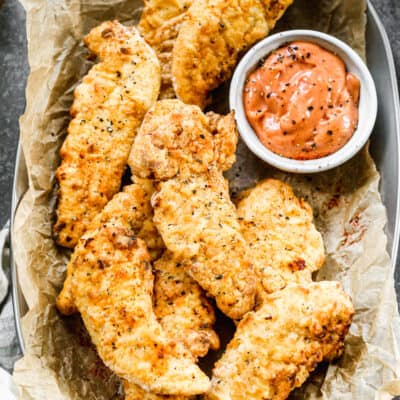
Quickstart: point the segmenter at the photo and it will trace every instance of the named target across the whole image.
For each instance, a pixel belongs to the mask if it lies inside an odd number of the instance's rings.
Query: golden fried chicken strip
[[[214,312],[211,305],[205,297],[200,287],[184,273],[183,268],[179,267],[166,252],[155,264],[155,277],[153,299],[154,313],[168,335],[179,343],[183,343],[190,352],[194,361],[208,352],[209,348],[217,348],[219,344],[218,337],[212,329],[215,318]],[[133,177],[134,184],[125,187],[123,192],[116,194],[91,224],[89,231],[95,230],[111,221],[123,225],[128,224],[130,229],[139,237],[145,241],[154,260],[165,246],[153,223],[153,210],[150,203],[150,198],[155,189],[152,181]],[[68,267],[68,273],[63,290],[57,300],[57,305],[60,311],[66,314],[70,314],[76,310],[71,288],[73,271],[80,266],[71,262]],[[190,398],[185,396],[164,396],[148,392],[136,384],[123,380],[126,393],[126,399],[172,399],[177,400]]]
[[[154,285],[154,296],[153,300],[154,310],[158,320],[169,337],[174,337],[177,342],[183,343],[190,352],[194,360],[206,355],[210,348],[215,350],[219,348],[219,339],[212,327],[215,321],[215,314],[212,306],[207,299],[199,285],[186,274],[182,266],[174,260],[171,253],[166,251],[160,259],[155,262],[154,267],[155,280]],[[138,386],[125,381],[124,384],[126,400],[190,400],[192,397],[176,396],[163,396],[147,392]]]
[[[265,399],[282,400],[286,399],[291,391],[302,384],[319,362],[336,358],[341,355],[344,345],[344,338],[349,329],[354,311],[350,298],[343,291],[338,282],[321,282],[302,285],[292,285],[269,296],[262,307],[258,311],[248,313],[239,324],[236,332],[225,353],[215,366],[212,379],[212,387],[206,398],[210,400],[261,400]]]
[[[84,40],[90,51],[97,55],[101,62],[93,67],[75,91],[75,98],[71,111],[73,118],[68,129],[68,134],[61,150],[62,163],[55,174],[59,183],[57,221],[54,227],[54,234],[59,245],[73,248],[92,220],[119,189],[133,139],[145,113],[157,99],[160,86],[160,66],[154,51],[147,45],[135,28],[125,27],[116,21],[104,23],[93,29]]]
[[[161,180],[171,180],[160,183],[160,192],[153,196],[155,212],[154,221],[167,247],[179,261],[184,263],[186,270],[210,295],[214,296],[221,310],[233,318],[239,318],[254,306],[255,278],[249,258],[248,248],[241,234],[234,207],[230,200],[226,183],[220,170],[229,168],[235,159],[234,155],[237,139],[236,127],[232,113],[224,117],[213,115],[205,116],[197,106],[186,105],[178,100],[164,100],[156,103],[146,116],[135,140],[129,159],[129,165],[135,174],[144,178],[151,177]],[[234,249],[228,263],[224,259],[230,248]]]
[[[150,198],[154,191],[153,183],[149,180],[140,179],[137,183],[125,187],[123,192],[116,194],[97,217],[93,220],[88,231],[96,230],[109,221],[114,221],[119,224],[127,224],[134,234],[146,242],[150,252],[154,257],[161,253],[164,245],[160,236],[152,221],[153,217],[153,210],[150,203]],[[71,281],[75,268],[79,268],[79,264],[75,263],[72,258],[67,267],[67,276],[62,290],[57,299],[57,307],[59,311],[65,315],[71,315],[77,311],[72,294]]]
[[[152,177],[162,180],[172,178],[179,173],[184,174],[187,170],[191,173],[205,173],[211,165],[217,164],[221,170],[228,170],[235,161],[235,153],[238,136],[234,119],[233,112],[223,117],[215,114],[204,115],[198,107],[187,105],[178,100],[163,100],[157,102],[146,115],[136,137],[128,160],[131,170],[138,176],[145,178]]]
[[[325,256],[322,237],[313,224],[313,211],[307,202],[296,197],[291,187],[284,182],[274,179],[266,179],[240,195],[240,200],[237,206],[237,211],[243,235],[250,248],[255,270],[265,293],[270,293],[283,288],[290,283],[306,283],[311,281],[311,273],[319,269],[324,262]]]
[[[154,285],[154,310],[158,320],[167,333],[185,346],[190,352],[195,360],[206,355],[210,349],[217,350],[219,347],[219,338],[212,328],[215,322],[215,313],[213,307],[196,281],[187,275],[182,265],[175,260],[171,252],[166,251],[161,258],[154,263],[155,282]]]
[[[189,104],[195,104],[203,108],[209,103],[209,93],[223,82],[229,79],[241,53],[268,34],[293,0],[195,0],[189,9],[181,26],[173,48],[172,59],[172,72],[174,89],[178,98]]]
[[[239,319],[254,306],[256,287],[256,282],[250,259],[247,245],[241,233],[234,205],[230,201],[227,183],[218,170],[212,170],[208,173],[179,176],[160,184],[160,191],[153,196],[152,203],[154,210],[154,221],[167,247],[182,264],[189,275],[198,282],[207,293],[215,298],[218,306],[226,315],[233,319]]]
[[[176,97],[173,89],[171,69],[173,47],[181,25],[184,20],[186,12],[193,0],[146,0],[138,27],[139,30],[145,39],[152,47],[156,52],[161,64],[161,82],[160,99]]]
[[[209,388],[209,380],[193,361],[191,356],[184,347],[173,338],[169,337],[158,322],[153,310],[152,298],[153,292],[153,277],[149,254],[144,242],[136,237],[127,218],[117,216],[102,224],[96,230],[86,232],[76,247],[71,259],[72,271],[70,283],[74,302],[79,312],[103,362],[118,375],[129,382],[138,385],[144,390],[162,394],[193,395],[203,393]]]

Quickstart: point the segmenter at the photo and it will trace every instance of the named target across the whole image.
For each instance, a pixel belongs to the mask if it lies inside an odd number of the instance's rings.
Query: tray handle
[[[8,277],[10,272],[10,234],[9,221],[5,226],[0,232],[0,310],[4,303],[8,296],[7,296],[9,289],[9,281]]]

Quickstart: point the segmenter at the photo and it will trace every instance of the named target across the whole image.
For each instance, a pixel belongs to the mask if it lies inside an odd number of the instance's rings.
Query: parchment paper
[[[63,282],[68,254],[56,248],[51,236],[54,204],[54,172],[59,163],[59,149],[65,136],[74,87],[90,66],[81,39],[92,27],[107,19],[117,19],[131,24],[139,15],[140,0],[21,0],[27,12],[28,47],[31,70],[27,88],[27,109],[21,120],[21,142],[29,172],[29,189],[18,210],[15,222],[13,247],[21,284],[30,310],[23,319],[26,356],[15,364],[14,378],[19,388],[21,399],[94,399],[101,400],[122,398],[119,381],[99,360],[79,317],[61,318],[54,308],[55,298]],[[319,175],[299,176],[281,173],[270,168],[249,153],[245,146],[239,143],[237,163],[229,174],[233,197],[240,189],[250,187],[261,177],[276,176],[293,184],[297,194],[305,197],[313,206],[317,225],[323,234],[327,253],[327,262],[315,279],[340,280],[354,301],[356,312],[343,356],[335,365],[320,367],[305,386],[294,394],[293,398],[322,399],[389,399],[400,392],[400,322],[394,288],[393,269],[387,252],[384,230],[387,216],[378,191],[379,175],[366,149],[342,167]],[[343,39],[364,56],[365,4],[363,0],[297,0],[276,29],[299,28],[312,28],[326,31]],[[217,97],[219,108],[224,108],[224,90],[219,90]]]

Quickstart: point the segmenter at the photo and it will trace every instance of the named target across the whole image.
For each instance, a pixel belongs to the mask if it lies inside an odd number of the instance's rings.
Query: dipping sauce
[[[360,89],[360,81],[356,76],[347,72],[345,64],[339,57],[315,44],[299,41],[284,46],[271,53],[265,61],[261,60],[259,68],[249,75],[244,88],[244,106],[247,119],[264,145],[273,152],[284,157],[299,160],[317,159],[336,152],[346,144],[352,136],[358,126],[358,105]]]

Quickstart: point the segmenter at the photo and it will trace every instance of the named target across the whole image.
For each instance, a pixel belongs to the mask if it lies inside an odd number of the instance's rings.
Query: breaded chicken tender
[[[212,306],[205,297],[203,292],[199,285],[186,275],[183,270],[166,252],[155,264],[155,277],[153,297],[153,306],[156,317],[167,334],[177,342],[185,346],[194,362],[201,356],[205,355],[210,348],[216,349],[219,345],[219,340],[212,328],[215,318]],[[124,188],[124,191],[116,195],[93,221],[89,229],[94,231],[111,221],[124,226],[128,224],[130,230],[146,242],[153,257],[157,259],[164,246],[161,237],[153,223],[153,210],[150,203],[150,198],[155,189],[152,181],[133,177],[135,183]],[[77,311],[72,293],[73,273],[76,268],[80,268],[79,264],[70,262],[68,269],[68,273],[63,290],[57,300],[57,308],[66,315]],[[126,395],[126,399],[165,399],[178,400],[191,398],[184,396],[165,396],[148,392],[141,387],[129,381],[123,380]]]
[[[134,27],[125,27],[116,21],[104,23],[93,29],[84,40],[91,52],[99,57],[100,62],[92,68],[75,91],[75,98],[71,111],[73,118],[69,125],[67,137],[61,149],[61,164],[56,173],[59,184],[57,215],[54,233],[58,244],[70,248],[74,247],[93,219],[119,189],[131,146],[137,130],[145,114],[158,97],[160,85],[160,66],[154,51],[148,46]]]
[[[267,179],[257,184],[254,188],[244,192],[239,196],[240,200],[237,206],[237,211],[243,235],[251,250],[252,259],[256,273],[262,285],[263,291],[270,293],[284,288],[288,283],[306,283],[311,281],[311,274],[323,265],[325,257],[324,248],[322,237],[313,224],[313,211],[307,202],[296,197],[291,187],[282,181],[271,179]]]
[[[174,338],[178,342],[184,344],[191,354],[194,361],[206,355],[210,348],[215,350],[219,348],[219,339],[212,327],[215,321],[215,314],[212,306],[206,298],[200,286],[185,273],[183,267],[173,259],[172,254],[166,251],[163,255],[154,265],[155,280],[154,285],[154,311],[160,324],[169,336]],[[124,381],[125,400],[191,400],[193,397],[179,396],[164,396],[144,391],[141,387]]]
[[[173,89],[171,69],[173,47],[181,25],[184,20],[186,12],[193,0],[145,0],[142,15],[138,27],[139,31],[156,52],[161,64],[161,82],[160,99],[176,97]]]
[[[217,363],[213,371],[211,391],[205,397],[209,400],[266,400],[285,400],[293,389],[302,385],[309,375],[322,360],[332,360],[341,355],[344,347],[344,338],[349,329],[354,311],[350,298],[343,291],[338,282],[320,282],[301,285],[291,285],[269,296],[262,307],[258,311],[248,313],[237,326],[237,330],[225,353]]]
[[[215,313],[213,307],[196,281],[187,275],[182,265],[173,258],[172,253],[166,251],[161,258],[154,263],[155,282],[154,285],[154,310],[158,320],[167,333],[185,346],[190,352],[195,360],[206,355],[210,349],[217,350],[219,347],[219,339],[213,328],[215,321]]]
[[[75,305],[78,310],[103,362],[120,377],[132,384],[138,385],[145,390],[161,394],[192,395],[203,393],[209,388],[209,380],[195,364],[192,357],[182,344],[169,336],[158,322],[153,310],[152,298],[153,294],[153,277],[149,254],[145,243],[135,235],[132,225],[133,218],[129,220],[123,215],[111,216],[108,221],[103,220],[99,227],[84,234],[75,249],[69,265],[71,294]]]
[[[154,221],[164,241],[166,246],[183,265],[187,273],[200,284],[205,291],[216,299],[217,306],[228,316],[233,319],[239,319],[254,306],[256,286],[256,282],[247,245],[240,231],[240,227],[234,206],[230,200],[228,186],[221,173],[217,170],[212,170],[207,173],[176,177],[160,184],[160,191],[153,196],[152,203],[154,210]]]
[[[211,165],[217,164],[218,168],[222,170],[228,170],[235,161],[235,153],[238,136],[233,114],[222,116],[212,113],[205,116],[197,106],[186,105],[178,100],[164,100],[156,102],[146,115],[135,140],[128,161],[131,169],[135,175],[144,178],[152,177],[159,180],[170,179],[178,174],[193,173],[206,173]]]
[[[220,309],[235,320],[254,307],[256,282],[247,247],[240,230],[235,208],[230,199],[227,185],[222,175],[222,170],[228,169],[235,160],[234,154],[237,141],[236,127],[232,113],[224,117],[211,114],[206,117],[197,106],[186,105],[178,100],[164,100],[156,103],[146,116],[135,140],[129,159],[129,164],[134,174],[144,178],[151,177],[161,180],[160,191],[153,196],[154,221],[167,247],[178,261],[183,263],[187,272],[207,293],[215,298]],[[230,255],[227,262],[226,255]]]
[[[134,234],[145,241],[151,254],[155,257],[160,254],[164,246],[161,238],[152,221],[153,217],[153,210],[150,203],[150,198],[154,191],[153,183],[149,180],[140,179],[137,183],[125,187],[123,192],[118,193],[105,207],[100,214],[98,214],[91,224],[89,230],[93,231],[99,228],[104,224],[114,220],[117,224],[128,225]],[[71,290],[71,281],[75,268],[79,268],[79,264],[77,264],[71,260],[67,267],[67,276],[62,290],[57,299],[57,307],[59,311],[65,315],[70,315],[77,312]]]
[[[293,0],[194,0],[186,15],[174,44],[172,55],[172,76],[175,92],[178,98],[189,104],[195,104],[203,108],[209,103],[209,92],[230,78],[239,58],[240,54],[256,42],[268,35]]]

